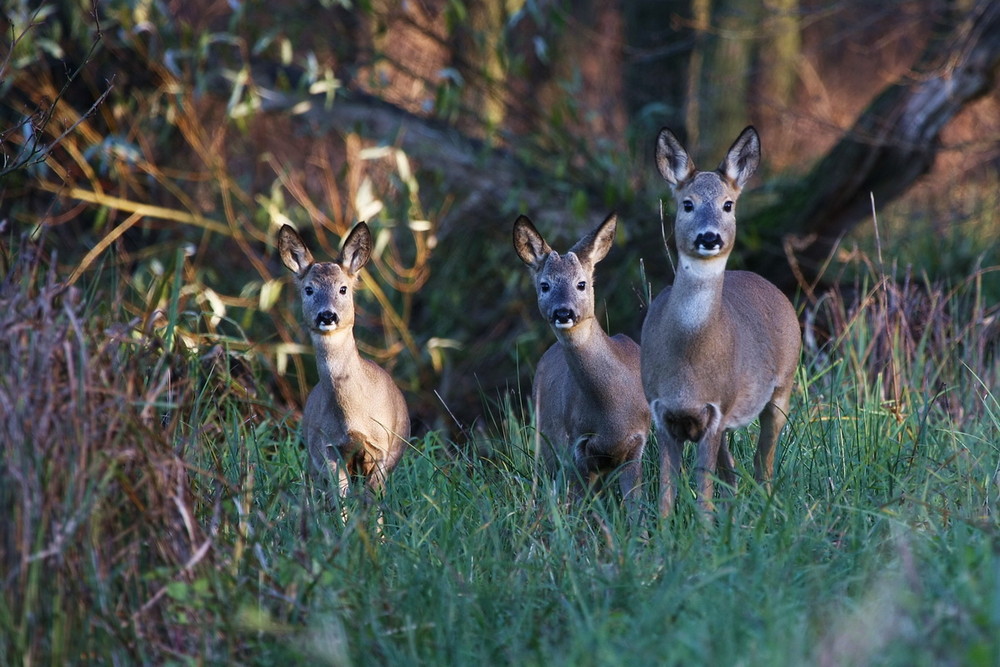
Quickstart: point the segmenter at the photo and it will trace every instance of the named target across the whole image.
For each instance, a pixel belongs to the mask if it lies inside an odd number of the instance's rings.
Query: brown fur
[[[409,416],[402,394],[388,373],[376,364],[360,356],[353,335],[354,315],[353,291],[360,270],[369,259],[372,243],[367,225],[362,222],[352,229],[336,262],[316,262],[294,229],[285,224],[279,232],[279,250],[283,262],[295,275],[305,317],[316,352],[320,380],[308,397],[303,418],[303,430],[308,450],[316,469],[328,472],[338,485],[341,495],[347,492],[352,476],[363,475],[370,490],[382,492],[387,477],[403,455],[410,432]]]
[[[660,515],[670,515],[676,496],[683,444],[687,439],[697,443],[698,502],[706,512],[712,510],[713,478],[717,471],[730,487],[736,488],[735,463],[727,445],[727,431],[745,426],[759,415],[761,430],[754,462],[754,479],[763,484],[771,483],[776,442],[785,423],[801,344],[798,320],[790,301],[773,285],[755,273],[723,270],[735,237],[735,201],[759,162],[759,139],[753,128],[745,129],[715,172],[699,172],[670,131],[662,129],[657,141],[657,166],[672,188],[678,205],[675,233],[679,265],[674,284],[662,291],[652,302],[642,330],[642,379],[659,440],[661,465]]]
[[[640,353],[638,344],[624,334],[608,337],[595,317],[593,279],[595,265],[606,256],[614,240],[616,217],[612,214],[593,232],[582,239],[565,255],[554,253],[526,216],[520,216],[514,226],[514,247],[532,272],[541,313],[552,326],[558,340],[544,354],[536,370],[533,391],[542,450],[548,468],[554,472],[561,463],[571,465],[582,482],[598,486],[608,473],[621,468],[620,488],[632,519],[637,517],[638,490],[641,483],[641,459],[650,426],[649,410],[642,389],[639,368]]]

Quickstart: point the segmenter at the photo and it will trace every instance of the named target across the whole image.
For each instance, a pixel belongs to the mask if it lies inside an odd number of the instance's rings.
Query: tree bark
[[[749,219],[746,224],[758,232],[770,252],[757,253],[759,264],[752,267],[790,291],[796,286],[783,262],[775,262],[786,246],[794,250],[794,265],[808,286],[821,279],[820,271],[842,237],[871,213],[871,197],[880,208],[906,191],[918,178],[928,172],[940,147],[939,140],[942,129],[964,106],[987,93],[994,84],[1000,63],[1000,1],[979,0],[969,12],[949,22],[932,38],[910,76],[888,87],[872,102],[838,144],[801,181],[784,191],[778,202]]]
[[[772,169],[776,167],[774,156],[788,156],[790,147],[790,134],[781,131],[792,107],[799,81],[799,68],[802,55],[802,41],[799,22],[799,0],[764,0],[763,33],[759,44],[756,83],[752,86],[751,105],[755,112],[759,129],[764,136],[770,136],[768,143]]]
[[[694,153],[719,159],[742,129],[750,122],[749,107],[753,60],[758,30],[758,3],[748,0],[696,0],[692,4],[698,29],[707,31],[703,38],[704,64],[700,72],[695,71],[698,53],[693,54],[691,62],[691,77],[700,76],[700,84],[688,103],[697,105],[697,110],[689,115],[687,147]],[[711,24],[704,25],[705,16],[698,13],[710,8]]]

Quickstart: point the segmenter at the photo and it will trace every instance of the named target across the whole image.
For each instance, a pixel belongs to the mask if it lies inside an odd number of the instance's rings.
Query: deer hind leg
[[[766,404],[759,417],[760,427],[760,435],[754,458],[754,477],[757,482],[763,485],[770,491],[773,474],[774,461],[776,446],[779,436],[787,420],[787,415],[790,403],[790,390],[778,395],[776,391],[770,402]]]

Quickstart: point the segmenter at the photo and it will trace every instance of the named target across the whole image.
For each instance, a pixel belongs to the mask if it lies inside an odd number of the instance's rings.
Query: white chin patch
[[[719,255],[723,249],[720,247],[709,248],[703,247],[696,248],[696,252],[699,256],[704,257],[713,257]]]
[[[338,328],[336,324],[321,324],[316,328],[322,332],[329,332],[334,331]]]
[[[567,329],[572,328],[575,324],[575,320],[568,320],[566,321],[555,321],[553,324],[554,327],[558,329]]]

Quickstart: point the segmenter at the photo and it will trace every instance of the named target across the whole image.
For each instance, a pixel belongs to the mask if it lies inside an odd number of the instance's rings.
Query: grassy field
[[[821,344],[808,339],[793,409],[779,453],[774,494],[757,489],[745,470],[737,496],[719,501],[717,526],[698,525],[691,493],[682,493],[674,519],[656,520],[656,443],[647,448],[644,526],[631,529],[614,497],[567,505],[564,489],[537,474],[529,418],[520,407],[484,397],[484,427],[464,443],[433,432],[415,440],[378,507],[349,499],[343,508],[307,476],[295,417],[269,399],[268,373],[235,346],[193,347],[184,343],[185,320],[202,316],[178,310],[181,280],[163,282],[166,309],[155,317],[133,298],[112,269],[70,288],[45,249],[8,237],[0,296],[0,511],[0,663],[498,664],[997,665],[1000,657],[1000,411],[993,385],[997,362],[981,344],[987,324],[973,278],[946,293],[902,294],[876,282],[858,310],[829,297],[817,318],[834,324],[835,337]],[[904,326],[903,318],[917,297],[946,313],[922,329]],[[733,451],[744,466],[752,457],[753,429],[733,435]]]

